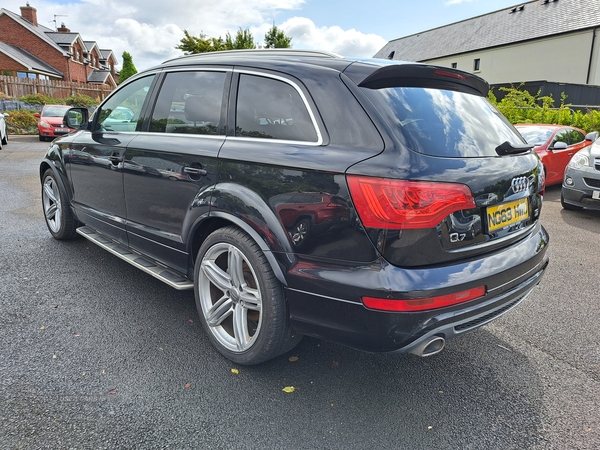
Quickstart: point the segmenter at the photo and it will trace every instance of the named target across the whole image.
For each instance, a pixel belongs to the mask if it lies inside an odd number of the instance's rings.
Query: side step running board
[[[109,239],[87,226],[77,228],[76,232],[92,242],[118,257],[174,288],[178,290],[184,290],[193,289],[193,282],[187,278],[138,254],[132,251],[126,247]]]

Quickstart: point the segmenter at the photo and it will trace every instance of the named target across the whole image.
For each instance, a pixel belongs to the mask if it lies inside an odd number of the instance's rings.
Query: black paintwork
[[[368,77],[367,83],[388,85],[399,72],[384,61],[365,61],[336,58],[251,56],[214,54],[170,61],[148,72],[157,73],[135,132],[97,130],[95,113],[79,132],[54,141],[40,170],[52,167],[65,185],[77,220],[190,278],[196,253],[205,237],[216,228],[234,224],[250,235],[265,253],[278,279],[285,286],[293,325],[300,332],[371,351],[392,351],[405,348],[426,333],[513,301],[529,291],[539,280],[547,263],[548,236],[538,220],[541,207],[540,164],[534,153],[480,158],[441,158],[410,151],[358,85]],[[477,199],[477,207],[449,217],[434,228],[421,230],[383,230],[363,228],[352,202],[345,174],[466,184]],[[322,144],[244,139],[236,135],[235,121],[236,91],[239,71],[288,79],[302,89],[322,137]],[[231,87],[225,94],[221,116],[225,122],[218,136],[152,133],[149,118],[165,72],[172,70],[200,70],[205,67],[231,70]],[[488,292],[482,299],[435,311],[405,314],[370,311],[361,304],[361,296],[407,299],[442,295],[484,285]],[[527,189],[510,199],[528,198],[531,219],[513,228],[489,233],[485,208],[506,201],[512,180],[520,176],[528,180]],[[479,79],[454,83],[447,77],[437,85],[463,92],[481,92],[485,83]],[[420,69],[412,66],[406,86],[418,85]],[[292,238],[300,223],[307,231],[302,241]],[[449,236],[460,231],[465,237],[453,243]],[[427,87],[436,87],[435,81],[428,80]],[[302,203],[298,192],[310,200]]]

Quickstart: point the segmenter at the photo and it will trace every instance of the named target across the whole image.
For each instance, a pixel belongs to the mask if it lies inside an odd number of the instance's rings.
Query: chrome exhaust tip
[[[425,341],[410,351],[410,353],[421,357],[426,357],[434,355],[440,352],[444,349],[445,345],[445,339],[439,336],[435,336],[430,339]]]

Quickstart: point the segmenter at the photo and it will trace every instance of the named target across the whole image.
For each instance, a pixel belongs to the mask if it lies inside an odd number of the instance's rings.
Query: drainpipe
[[[594,52],[597,28],[594,28],[593,33],[591,47],[590,56],[588,65],[588,69],[586,81],[586,84],[590,84],[591,69]]]

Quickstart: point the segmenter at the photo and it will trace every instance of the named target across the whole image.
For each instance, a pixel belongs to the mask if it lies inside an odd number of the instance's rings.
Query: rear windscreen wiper
[[[528,151],[535,146],[528,144],[513,144],[508,141],[506,141],[500,145],[495,148],[496,152],[501,156],[505,155],[523,153]]]

